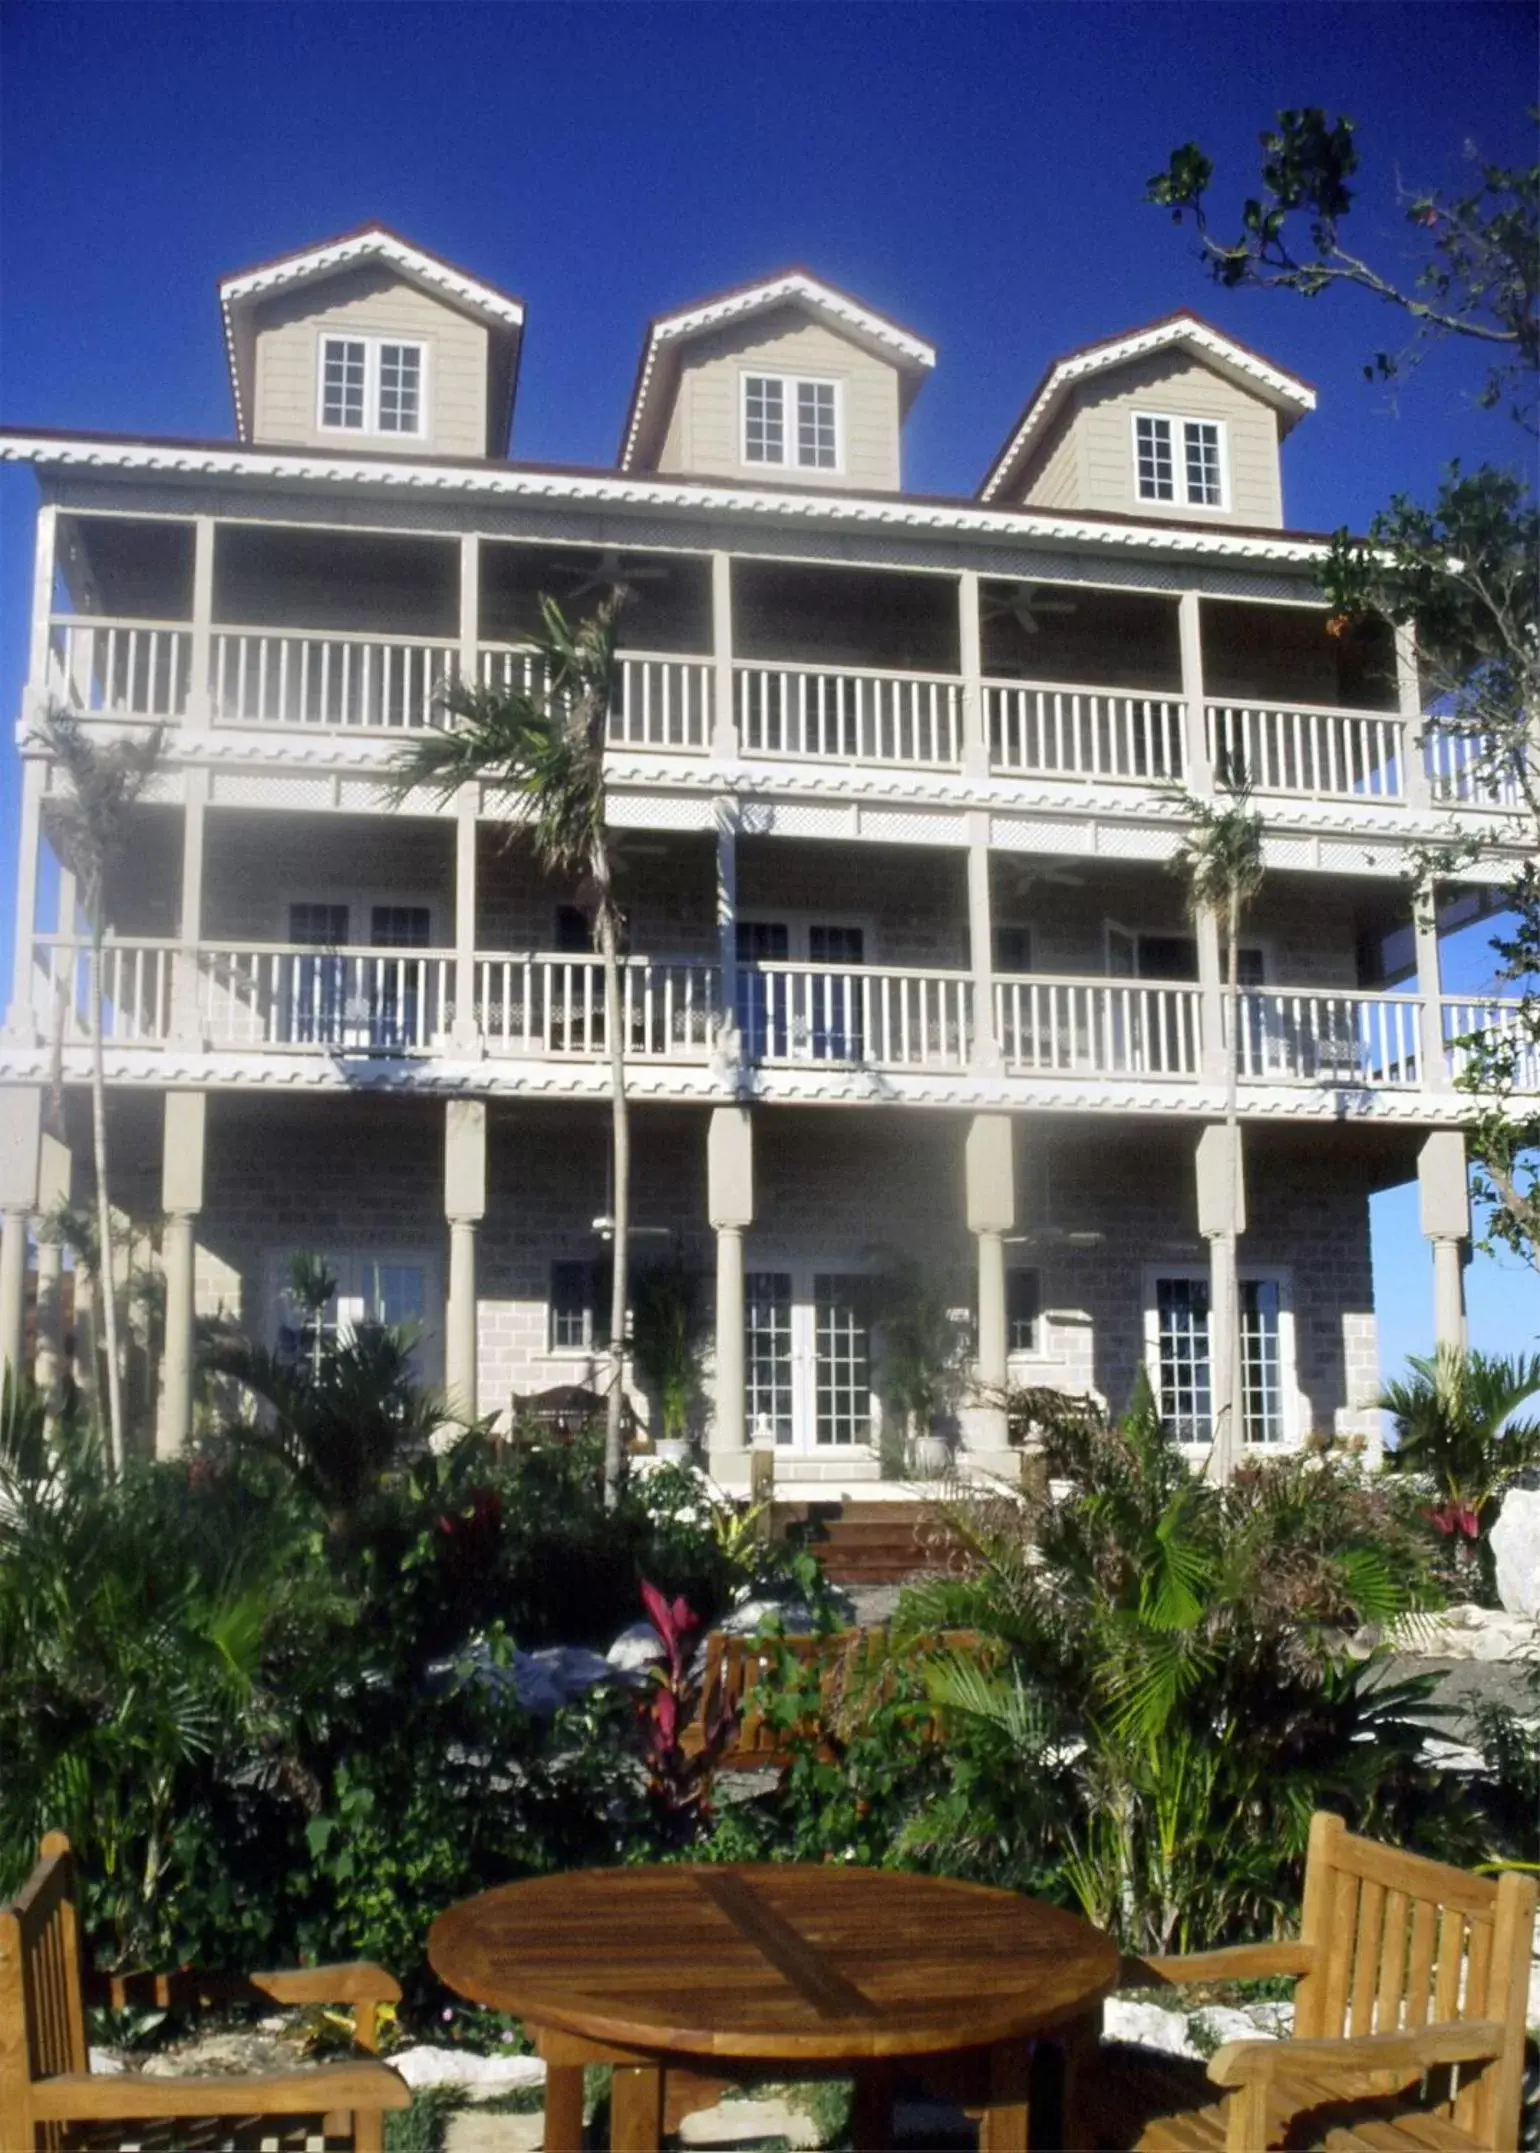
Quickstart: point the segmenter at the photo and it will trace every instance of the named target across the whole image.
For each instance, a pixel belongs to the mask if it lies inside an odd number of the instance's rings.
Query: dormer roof
[[[892,364],[900,379],[902,408],[906,410],[923,379],[936,363],[936,349],[911,331],[801,268],[793,267],[752,283],[736,286],[649,322],[620,443],[618,465],[622,472],[636,468],[650,445],[661,439],[677,381],[681,348],[692,339],[728,324],[790,305],[798,307],[863,348]]]
[[[1049,365],[978,490],[979,501],[990,502],[1014,481],[1034,443],[1042,439],[1068,395],[1084,380],[1172,347],[1183,349],[1278,410],[1280,437],[1317,404],[1314,388],[1185,308],[1143,327],[1074,350]]]
[[[410,283],[476,319],[505,344],[508,358],[508,420],[510,425],[525,315],[523,300],[485,283],[443,258],[424,251],[382,225],[372,224],[224,277],[218,285],[239,440],[249,440],[252,420],[253,309],[267,297],[371,263],[386,265]]]

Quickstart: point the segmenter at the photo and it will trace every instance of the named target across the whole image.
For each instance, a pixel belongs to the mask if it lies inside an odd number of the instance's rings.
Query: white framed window
[[[548,1349],[552,1354],[586,1355],[609,1345],[612,1286],[611,1258],[607,1256],[596,1259],[556,1259],[550,1265]]]
[[[767,374],[745,374],[742,378],[742,454],[744,463],[821,471],[839,471],[842,467],[842,395],[839,381]]]
[[[1206,1446],[1213,1439],[1213,1380],[1210,1326],[1210,1274],[1204,1269],[1166,1268],[1145,1274],[1145,1358],[1162,1420],[1183,1446]],[[1239,1281],[1241,1335],[1242,1443],[1257,1450],[1284,1447],[1298,1440],[1294,1319],[1288,1277],[1280,1271],[1243,1271]]]
[[[1036,1355],[1042,1351],[1041,1300],[1040,1274],[1037,1270],[1012,1266],[1006,1273],[1007,1352],[1012,1355]]]
[[[1141,502],[1229,510],[1227,442],[1225,422],[1148,413],[1133,414],[1133,447],[1137,497]]]
[[[318,387],[318,426],[324,430],[419,438],[427,432],[426,409],[427,346],[419,342],[363,337],[325,335],[321,338]]]
[[[298,1249],[275,1253],[269,1259],[273,1298],[275,1343],[279,1354],[289,1358],[308,1357],[318,1340],[330,1343],[364,1325],[382,1325],[409,1330],[416,1338],[412,1360],[420,1381],[436,1381],[440,1366],[435,1315],[439,1293],[439,1260],[421,1250],[309,1249],[302,1252],[318,1254],[337,1283],[331,1301],[316,1315],[304,1308],[292,1291],[291,1270]]]

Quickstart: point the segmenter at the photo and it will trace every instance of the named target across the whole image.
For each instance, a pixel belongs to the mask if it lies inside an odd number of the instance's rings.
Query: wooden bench
[[[7,2153],[101,2153],[101,2149],[195,2146],[199,2149],[267,2147],[290,2153],[320,2146],[375,2153],[383,2146],[383,2113],[410,2106],[410,2091],[395,2072],[371,2058],[378,2045],[379,2006],[399,2001],[400,1987],[381,1967],[361,1963],[231,1977],[176,1975],[89,1976],[81,1966],[74,1859],[64,1833],[46,1835],[37,1864],[14,1902],[0,1909],[0,2140]],[[86,2033],[86,2007],[148,2005],[171,2008],[241,2002],[284,2005],[349,2004],[354,2007],[356,2043],[371,2055],[363,2060],[280,2073],[173,2077],[91,2074]]]
[[[1350,1835],[1339,1817],[1319,1812],[1312,1820],[1299,1942],[1222,1949],[1188,1956],[1124,1960],[1123,1986],[1160,1986],[1296,1975],[1294,2037],[1226,2043],[1207,2064],[1208,2097],[1181,2088],[1179,2068],[1157,2058],[1147,2066],[1104,2049],[1094,2075],[1099,2144],[1146,2153],[1251,2153],[1283,2145],[1327,2148],[1327,2153],[1514,2153],[1518,2140],[1528,1978],[1535,1919],[1536,1882],[1513,1872],[1491,1880]]]

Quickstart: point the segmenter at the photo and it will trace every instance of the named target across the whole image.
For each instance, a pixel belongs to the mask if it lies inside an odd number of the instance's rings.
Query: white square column
[[[449,1229],[449,1268],[445,1318],[445,1389],[452,1412],[470,1422],[478,1416],[478,1370],[477,1229],[486,1209],[487,1108],[484,1099],[450,1099],[445,1107],[445,1211]]]
[[[716,1237],[715,1373],[714,1421],[710,1457],[711,1475],[726,1486],[748,1488],[746,1401],[744,1230],[754,1222],[753,1122],[749,1108],[732,1106],[713,1109],[708,1130],[708,1217]]]
[[[164,1101],[162,1186],[162,1261],[165,1283],[165,1337],[156,1446],[158,1456],[172,1456],[185,1448],[192,1434],[195,1358],[195,1290],[196,1222],[204,1203],[207,1095],[193,1091],[167,1091]]]

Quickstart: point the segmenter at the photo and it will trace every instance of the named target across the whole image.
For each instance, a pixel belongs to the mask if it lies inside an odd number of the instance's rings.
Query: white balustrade
[[[534,953],[478,956],[476,963],[476,1015],[489,1053],[597,1057],[607,1054],[603,968],[599,956]],[[629,958],[621,971],[622,1027],[627,1059],[702,1060],[709,1055],[714,1033],[717,975],[714,965],[689,960],[667,961]]]
[[[857,1065],[878,1068],[962,1069],[968,1065],[972,1030],[972,981],[967,975],[885,967],[855,968],[767,961],[739,966],[737,1020],[746,1059],[752,1063]]]
[[[1435,802],[1512,810],[1523,804],[1514,754],[1492,738],[1429,719],[1423,734],[1423,755],[1431,793]]]
[[[619,654],[616,696],[608,718],[607,739],[611,745],[683,752],[705,752],[711,740],[713,665],[711,659],[630,652]],[[480,653],[480,675],[483,685],[534,693],[537,688],[539,668],[534,652],[513,646],[483,646]]]
[[[1377,1089],[1418,1087],[1422,1081],[1419,1023],[1421,1005],[1418,997],[1289,990],[1245,990],[1239,997],[1238,1073],[1243,1080],[1271,1083],[1294,1083]]]
[[[215,723],[392,732],[420,730],[441,722],[439,695],[456,670],[457,648],[452,642],[390,636],[245,628],[215,628],[211,641],[211,699]]]
[[[1125,691],[1066,685],[995,681],[984,683],[985,718],[992,770],[1002,773],[1100,778],[1150,783],[1181,779],[1185,770],[1185,705],[1179,697],[1144,691]]]
[[[961,754],[961,685],[956,679],[925,674],[741,663],[735,667],[738,722],[743,753],[760,756],[930,767],[958,767]]]
[[[1489,1082],[1494,1075],[1503,1087],[1522,1093],[1540,1094],[1540,1042],[1526,1016],[1525,1006],[1516,998],[1492,998],[1484,1000],[1445,998],[1443,1002],[1443,1033],[1450,1073],[1457,1078],[1473,1071]]]
[[[997,1041],[1007,1071],[1018,1075],[1056,1074],[1095,1078],[1132,1075],[1157,1078],[1195,1078],[1201,1063],[1200,996],[1195,986],[1107,978],[1013,977],[995,979]]]
[[[306,945],[203,945],[198,949],[200,1033],[211,1048],[310,1050],[329,1054],[421,1055],[437,1047],[453,1019],[454,955],[440,951],[320,948]]]
[[[1208,746],[1217,772],[1244,779],[1254,790],[1312,797],[1348,797],[1356,799],[1400,799],[1404,792],[1404,722],[1400,717],[1296,704],[1285,705],[1211,701],[1207,705]]]
[[[49,699],[78,714],[174,721],[186,713],[191,677],[191,630],[187,625],[72,615],[56,616],[50,622],[45,691]]]
[[[102,949],[102,1037],[104,1044],[158,1044],[170,1037],[176,944],[162,939],[108,937]],[[89,1042],[94,1035],[90,980],[91,944],[79,937],[42,936],[35,939],[32,990],[33,1019],[43,1037],[68,1045]]]

